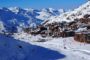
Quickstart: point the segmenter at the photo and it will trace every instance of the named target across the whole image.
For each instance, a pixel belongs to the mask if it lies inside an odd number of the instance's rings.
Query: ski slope
[[[22,33],[18,34],[15,34],[14,37],[15,39],[19,39],[21,41],[27,42],[33,45],[40,46],[51,50],[56,51],[64,55],[65,57],[61,59],[62,58],[54,59],[57,60],[90,60],[89,55],[90,57],[90,45],[86,43],[81,43],[74,40],[73,37],[63,38],[55,38],[49,37],[43,38],[39,35],[35,36],[29,35],[25,33],[20,34]],[[27,38],[28,36],[28,40]]]

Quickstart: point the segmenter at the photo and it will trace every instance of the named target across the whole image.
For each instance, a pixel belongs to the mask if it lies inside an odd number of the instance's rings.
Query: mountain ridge
[[[36,10],[34,9],[28,8],[30,9],[24,9],[17,7],[13,7],[9,8],[3,7],[4,8],[0,8],[0,21],[2,21],[3,22],[6,29],[6,30],[10,31],[8,30],[12,30],[12,27],[16,29],[13,30],[17,30],[18,25],[20,27],[21,24],[23,24],[22,27],[32,27],[32,24],[34,24],[33,27],[35,27],[35,25],[40,25],[41,23],[42,22],[52,16],[59,15],[60,13],[60,11],[52,9],[51,10],[49,9]],[[56,12],[57,12],[57,13],[56,14]]]
[[[17,7],[6,8],[4,7],[5,8],[0,8],[0,21],[2,21],[4,26],[5,26],[6,30],[9,31],[10,29],[10,33],[12,31],[16,32],[17,31],[17,27],[23,27],[21,28],[26,27],[36,27],[36,26],[41,24],[43,22],[48,20],[47,24],[48,23],[59,22],[63,22],[63,21],[67,22],[71,22],[78,18],[80,18],[84,16],[86,14],[90,14],[90,8],[89,10],[90,6],[90,1],[88,1],[88,2],[80,6],[79,8],[75,9],[72,11],[65,12],[63,9],[56,10],[52,8],[47,8],[49,9],[45,8],[40,10],[30,8],[24,9]],[[14,31],[13,29],[14,27]]]

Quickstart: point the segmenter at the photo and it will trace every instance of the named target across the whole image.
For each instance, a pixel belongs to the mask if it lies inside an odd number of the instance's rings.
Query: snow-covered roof
[[[85,28],[80,28],[75,31],[76,32],[80,32],[87,31],[87,27],[83,27]]]

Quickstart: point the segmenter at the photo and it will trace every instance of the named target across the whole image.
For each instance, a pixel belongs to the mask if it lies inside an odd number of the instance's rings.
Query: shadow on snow
[[[6,37],[2,35],[0,35],[0,60],[54,60],[58,59],[65,58],[65,55],[62,54],[56,51],[51,50],[46,48],[34,45],[32,45],[29,43],[24,42],[19,40],[14,40],[16,39]]]

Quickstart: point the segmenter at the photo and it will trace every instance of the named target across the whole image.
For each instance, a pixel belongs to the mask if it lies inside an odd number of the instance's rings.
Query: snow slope
[[[56,22],[60,22],[64,21],[69,22],[74,21],[74,19],[80,18],[87,14],[90,14],[90,1],[88,1],[88,2],[82,5],[78,8],[73,10],[74,11],[69,11],[62,14],[58,16],[50,17],[48,24],[49,23]]]
[[[19,40],[27,42],[33,45],[41,46],[52,50],[57,51],[64,55],[65,55],[65,57],[61,59],[62,58],[56,59],[54,60],[90,60],[90,56],[89,58],[90,54],[90,44],[84,43],[80,43],[74,40],[73,37],[63,38],[55,38],[49,37],[43,38],[39,35],[37,36],[33,36],[29,34],[23,33],[24,32],[17,34],[16,33],[13,37],[16,39],[20,39]]]
[[[66,38],[50,38],[50,37],[46,39],[44,38],[45,39],[46,41],[47,42],[39,41],[38,41],[40,38],[37,37],[33,38],[32,36],[27,39],[27,37],[23,37],[22,39],[17,39],[17,38],[15,39],[11,37],[3,35],[0,34],[0,60],[90,60],[90,48],[89,44],[83,43],[81,43],[74,41],[72,37]],[[20,36],[21,35],[17,36],[20,37]],[[31,41],[34,40],[36,41]],[[28,36],[27,34],[26,36]],[[41,40],[42,39],[43,39],[42,37]]]
[[[33,45],[29,42],[22,41],[13,39],[13,38],[3,35],[0,35],[0,60],[52,60],[61,59],[65,57],[65,55],[64,55],[59,52],[46,48],[42,47],[43,46],[38,46],[33,44]]]

